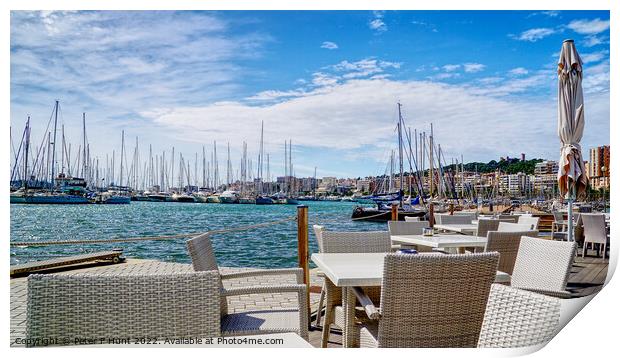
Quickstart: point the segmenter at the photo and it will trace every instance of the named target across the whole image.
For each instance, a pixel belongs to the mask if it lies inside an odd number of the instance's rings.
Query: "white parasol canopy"
[[[583,195],[588,184],[584,163],[582,157],[580,142],[582,138],[585,124],[584,113],[584,105],[582,85],[582,61],[577,51],[573,40],[564,40],[558,63],[558,134],[562,146],[557,179],[561,195],[569,194],[569,199],[574,199],[575,195]]]

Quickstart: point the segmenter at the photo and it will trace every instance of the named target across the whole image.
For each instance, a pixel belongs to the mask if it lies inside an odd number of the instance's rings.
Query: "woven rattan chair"
[[[566,290],[566,286],[575,256],[577,246],[575,242],[569,242],[549,240],[538,238],[523,236],[520,243],[511,279],[511,286],[532,291],[563,298],[572,296]]]
[[[315,325],[320,326],[321,322],[322,311],[324,306],[325,296],[325,283],[322,286],[317,309]],[[319,249],[319,252],[322,252],[322,233],[324,230],[324,226],[318,225],[313,225],[313,230],[317,241],[317,245]],[[322,271],[318,271],[316,276],[325,277]]]
[[[518,221],[518,217],[520,216],[516,215],[500,214],[498,215],[498,219],[500,219],[500,221],[506,221],[510,220],[510,222],[515,223],[519,222]]]
[[[322,237],[323,241],[323,252],[328,253],[389,253],[391,250],[391,243],[388,231],[368,232],[343,232],[323,231]],[[322,338],[322,347],[327,347],[331,325],[333,324],[344,329],[344,312],[342,309],[342,289],[336,286],[326,277],[324,281],[326,304]],[[379,300],[380,288],[369,288],[365,290],[376,302]],[[354,338],[359,336],[358,332],[353,332]]]
[[[401,221],[388,221],[388,230],[390,236],[399,235],[420,235],[423,233],[423,229],[430,227],[428,221],[405,222]]]
[[[594,244],[599,244],[602,249],[602,257],[605,259],[608,240],[604,214],[581,214],[581,218],[583,222],[583,228],[584,236],[582,256],[583,258],[587,252],[588,244],[589,242],[594,250]]]
[[[511,232],[505,232],[491,231],[487,233],[487,243],[485,249],[488,252],[499,252],[500,256],[498,270],[512,275],[522,235],[523,236],[537,237],[539,232],[535,230],[533,231]]]
[[[559,238],[563,240],[567,240],[567,229],[568,221],[564,219],[563,213],[556,211],[553,212],[554,220],[551,227],[552,233],[552,238]]]
[[[491,285],[495,279],[499,253],[480,253],[464,255],[424,255],[390,254],[385,259],[380,309],[376,310],[360,290],[354,290],[355,294],[364,305],[365,311],[374,322],[360,328],[360,342],[362,347],[476,347],[480,332]]]
[[[500,221],[497,219],[484,219],[480,218],[482,219],[478,219],[477,229],[476,234],[477,236],[486,237],[488,232],[491,231],[497,231]]]
[[[468,215],[439,215],[441,222],[437,224],[448,225],[454,224],[456,225],[467,224],[471,224],[473,219],[472,220],[472,216]]]
[[[159,340],[185,338],[204,338],[220,336],[220,306],[219,275],[214,271],[190,273],[139,275],[45,274],[28,276],[26,337],[28,345],[33,346],[52,344],[103,344],[120,338],[129,339],[132,344],[134,339],[155,338]]]
[[[554,298],[499,284],[493,284],[491,290],[487,304],[479,340],[478,347],[483,348],[514,348],[530,346],[546,343],[552,339],[560,324],[560,299]]]
[[[416,222],[421,221],[421,218],[416,216],[405,216],[404,218],[405,222]]]
[[[522,215],[520,216],[519,216],[517,224],[529,225],[530,226],[530,230],[537,230],[540,218],[531,216]]]
[[[532,230],[531,228],[531,224],[521,224],[511,223],[500,221],[499,225],[498,226],[497,231],[504,232],[511,232],[528,231]]]
[[[298,334],[304,339],[308,340],[308,311],[306,297],[306,287],[303,283],[303,269],[274,269],[245,271],[227,274],[220,273],[221,302],[220,304],[222,335],[243,335],[294,332]],[[299,309],[288,309],[253,311],[238,313],[228,313],[227,297],[255,294],[272,294],[274,293],[297,293]],[[202,234],[187,241],[187,246],[192,262],[193,267],[195,271],[204,271],[219,270],[210,239],[208,234]],[[265,285],[261,286],[239,287],[225,289],[221,281],[231,279],[265,276],[282,275],[296,275],[296,284]]]

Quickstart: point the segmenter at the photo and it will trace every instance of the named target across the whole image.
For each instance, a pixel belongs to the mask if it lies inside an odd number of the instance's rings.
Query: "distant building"
[[[544,161],[535,164],[534,173],[536,175],[545,175],[552,174],[557,175],[559,168],[558,162],[554,161]]]
[[[605,188],[609,188],[610,184],[610,146],[600,146],[595,148],[591,148],[587,167],[587,172],[590,182],[591,187],[595,189]]]

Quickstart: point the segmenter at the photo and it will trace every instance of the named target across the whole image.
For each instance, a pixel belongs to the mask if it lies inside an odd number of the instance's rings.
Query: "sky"
[[[238,171],[243,140],[247,142],[249,157],[256,163],[262,122],[272,176],[284,174],[284,141],[292,139],[294,172],[298,176],[319,176],[358,177],[385,173],[391,150],[397,148],[396,126],[400,101],[404,120],[411,131],[430,133],[430,125],[449,165],[453,158],[483,162],[524,153],[527,158],[558,159],[560,143],[557,134],[557,62],[563,39],[573,38],[584,63],[585,130],[582,149],[609,144],[609,11],[123,11],[87,11],[79,12],[11,11],[10,59],[11,123],[13,141],[18,145],[27,116],[31,116],[33,145],[40,145],[56,99],[60,101],[59,123],[75,153],[82,140],[82,112],[86,113],[87,136],[92,156],[105,163],[105,156],[121,150],[121,131],[125,133],[127,161],[131,161],[137,137],[142,159],[147,157],[149,148],[169,158],[172,147],[193,163],[204,144],[208,158],[216,140],[221,174],[225,175],[226,147],[229,142],[233,169]]]

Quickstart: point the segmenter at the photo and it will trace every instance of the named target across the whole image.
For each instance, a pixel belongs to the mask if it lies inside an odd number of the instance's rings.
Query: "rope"
[[[126,242],[148,241],[177,239],[196,236],[204,234],[212,235],[238,231],[244,231],[257,228],[281,224],[283,223],[297,220],[297,216],[292,216],[281,220],[270,222],[231,228],[215,230],[204,232],[171,235],[125,238],[116,239],[94,240],[78,240],[56,241],[32,242],[11,242],[9,246],[37,246],[60,245],[87,244],[113,243]]]

